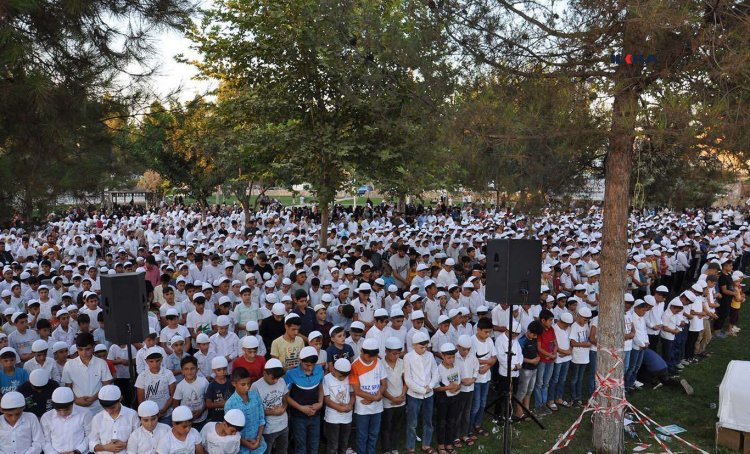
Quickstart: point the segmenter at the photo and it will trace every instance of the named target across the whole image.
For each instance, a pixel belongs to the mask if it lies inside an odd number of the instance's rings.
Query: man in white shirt
[[[0,446],[2,446],[4,451],[10,452],[11,449],[14,452],[29,454],[37,454],[41,453],[44,443],[44,435],[40,424],[34,413],[24,412],[25,404],[25,400],[22,394],[16,391],[13,391],[5,394],[0,402],[0,411],[2,411],[2,416],[0,419]]]
[[[102,411],[93,416],[91,426],[91,432],[89,436],[89,447],[91,451],[106,454],[121,453],[125,452],[130,434],[139,426],[139,419],[135,411],[122,405],[120,401],[122,396],[119,388],[114,385],[105,385],[98,392],[99,403],[103,407]]]

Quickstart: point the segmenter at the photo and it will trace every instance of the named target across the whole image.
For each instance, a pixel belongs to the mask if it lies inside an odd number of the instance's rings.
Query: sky
[[[157,95],[163,97],[179,89],[178,98],[183,101],[190,100],[197,94],[201,94],[216,87],[217,83],[213,81],[202,81],[192,79],[199,73],[194,66],[177,62],[174,57],[178,54],[182,54],[189,59],[196,59],[199,55],[189,48],[191,42],[179,32],[170,31],[162,33],[157,37],[159,53],[155,60],[158,66],[157,73],[152,77],[150,84]]]

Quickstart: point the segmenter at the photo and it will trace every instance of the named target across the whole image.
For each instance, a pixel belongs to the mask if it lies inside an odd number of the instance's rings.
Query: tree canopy
[[[31,0],[15,0],[0,4],[0,144],[0,169],[4,183],[0,192],[0,210],[4,216],[16,209],[28,220],[38,207],[42,213],[60,194],[97,193],[103,188],[127,180],[113,177],[129,176],[127,169],[118,168],[126,158],[120,154],[123,141],[118,136],[120,120],[127,116],[127,99],[136,93],[117,83],[117,77],[125,73],[134,78],[148,75],[153,67],[153,33],[158,30],[184,27],[193,8],[189,0],[134,0],[123,2],[70,0],[58,2],[42,2]],[[137,75],[133,68],[141,68]]]
[[[299,181],[309,183],[318,198],[326,229],[327,210],[338,192],[359,173],[383,182],[395,193],[406,193],[404,174],[421,158],[431,163],[429,144],[436,136],[428,116],[447,100],[454,71],[444,58],[449,50],[439,25],[422,2],[381,2],[325,0],[266,1],[255,0],[246,2],[217,1],[206,13],[202,25],[193,29],[189,35],[203,58],[197,65],[205,76],[219,78],[231,94],[223,102],[243,111],[253,121],[244,137],[248,148],[289,166]]]

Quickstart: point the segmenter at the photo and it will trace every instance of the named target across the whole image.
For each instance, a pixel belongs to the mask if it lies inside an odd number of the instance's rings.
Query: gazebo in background
[[[138,205],[148,207],[150,207],[157,203],[155,194],[151,191],[140,189],[124,189],[120,190],[109,190],[104,192],[104,201],[107,207],[111,207],[115,205],[124,206],[131,205]]]

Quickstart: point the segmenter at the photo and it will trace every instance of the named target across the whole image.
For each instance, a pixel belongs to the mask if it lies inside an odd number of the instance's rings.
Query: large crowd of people
[[[271,206],[250,214],[231,206],[207,212],[176,205],[147,210],[121,209],[110,213],[72,210],[36,229],[12,228],[0,232],[0,309],[5,316],[0,335],[0,451],[17,453],[287,453],[430,453],[449,454],[484,441],[490,412],[497,422],[513,396],[513,423],[584,405],[595,390],[602,213],[597,209],[546,212],[531,219],[508,211],[468,207],[411,208],[404,214],[385,204],[349,209],[337,206],[325,237],[315,210]],[[680,386],[690,395],[692,388],[679,374],[684,368],[711,355],[709,347],[717,339],[737,335],[744,269],[750,262],[750,229],[741,209],[637,212],[630,216],[623,347],[617,353],[624,363],[624,384],[628,394],[643,387]],[[485,257],[488,240],[532,238],[542,240],[540,300],[516,305],[485,299]],[[148,332],[137,345],[110,344],[100,301],[101,276],[140,272],[148,292]]]

